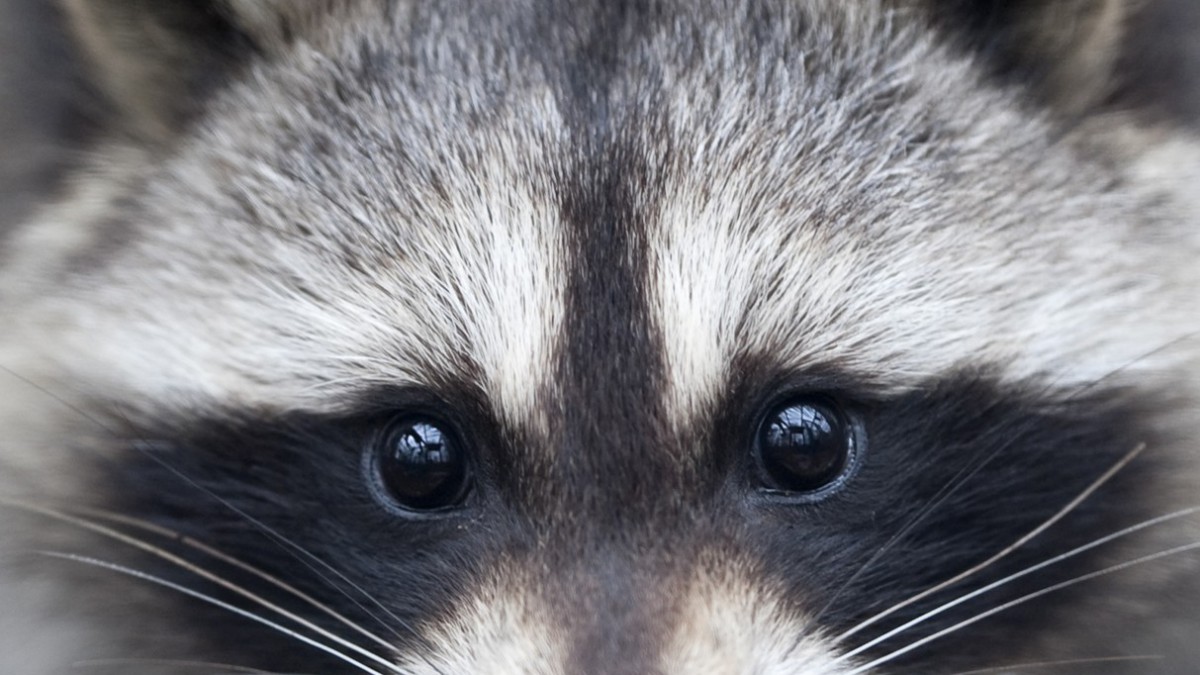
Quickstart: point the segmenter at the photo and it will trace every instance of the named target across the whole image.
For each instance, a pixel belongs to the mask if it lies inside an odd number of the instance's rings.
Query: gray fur
[[[124,421],[221,415],[230,410],[344,414],[372,388],[467,382],[540,461],[555,462],[559,411],[572,386],[562,375],[574,297],[567,283],[578,255],[559,201],[588,150],[608,143],[637,149],[628,196],[645,224],[621,244],[646,265],[638,297],[649,310],[646,341],[660,347],[655,425],[690,429],[717,415],[741,364],[765,357],[787,372],[837,371],[884,396],[903,395],[948,372],[985,367],[1006,385],[1074,389],[1099,381],[1115,389],[1170,394],[1146,421],[1168,443],[1147,450],[1173,467],[1156,478],[1154,516],[1191,505],[1200,479],[1200,228],[1200,138],[1112,75],[1136,70],[1137,58],[1118,59],[1131,9],[1119,3],[1067,3],[1078,21],[1064,39],[1042,19],[1014,29],[1013,57],[1034,85],[1003,77],[964,32],[943,28],[936,2],[708,2],[668,4],[643,26],[612,22],[604,3],[438,2],[214,3],[214,13],[238,32],[237,48],[210,53],[201,35],[166,43],[152,10],[130,15],[116,3],[66,3],[92,79],[116,109],[30,215],[7,195],[0,232],[0,416],[3,495],[56,506],[106,493],[78,456],[127,458],[112,430]],[[751,556],[723,557],[716,543],[691,566],[672,563],[663,583],[682,597],[658,644],[660,672],[845,674],[828,637],[810,628],[817,607],[799,607],[781,595]],[[48,675],[95,654],[192,653],[191,637],[177,631],[159,594],[109,576],[39,573],[17,561],[0,572],[0,672]],[[1059,613],[1005,663],[1153,652],[1167,654],[1162,672],[1188,672],[1200,623],[1192,614],[1200,557],[1193,554],[1107,578]],[[562,600],[540,590],[537,573],[503,561],[441,620],[420,628],[434,646],[384,655],[409,672],[451,672],[569,672],[570,639],[558,623]],[[5,515],[2,548],[11,559],[30,549],[109,550],[41,520]],[[1190,520],[1104,558],[1114,564],[1200,537],[1200,525]],[[578,81],[594,72],[573,64],[598,54],[617,62],[611,82]],[[685,446],[670,461],[693,461]],[[1122,672],[1152,672],[1139,661]]]

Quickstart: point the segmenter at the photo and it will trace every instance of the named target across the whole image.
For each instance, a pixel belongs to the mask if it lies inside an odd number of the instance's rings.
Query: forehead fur
[[[440,377],[474,380],[508,410],[530,409],[532,391],[516,387],[531,374],[545,372],[560,313],[561,261],[552,208],[548,149],[561,145],[553,105],[537,111],[538,91],[519,94],[530,106],[490,116],[485,135],[462,132],[477,110],[448,101],[433,101],[431,91],[380,90],[370,64],[353,55],[336,62],[306,45],[298,45],[286,68],[266,68],[234,91],[196,137],[184,139],[156,176],[128,178],[137,196],[113,198],[101,219],[110,220],[127,245],[71,291],[73,297],[46,307],[51,322],[59,309],[101,325],[104,336],[66,335],[100,346],[115,378],[145,392],[255,404],[309,407],[365,385],[435,384]],[[526,114],[541,120],[542,128],[531,128],[519,119]],[[103,278],[103,289],[90,294],[96,276]]]
[[[1030,119],[1002,94],[974,84],[970,64],[953,61],[932,45],[916,42],[909,56],[934,67],[912,67],[857,63],[855,75],[834,69],[772,101],[754,93],[754,80],[744,81],[707,100],[699,80],[685,76],[669,109],[683,121],[671,147],[682,148],[655,220],[651,242],[657,273],[651,293],[665,339],[673,407],[696,410],[713,401],[740,363],[766,358],[785,373],[827,369],[852,373],[882,389],[900,389],[956,367],[988,364],[1015,381],[1033,379],[1068,385],[1090,382],[1128,366],[1149,371],[1181,353],[1147,354],[1195,331],[1196,302],[1179,287],[1186,251],[1164,252],[1155,237],[1184,238],[1154,195],[1139,195],[1121,178],[1081,159],[1089,150],[1081,137],[1061,136],[1048,119]],[[838,78],[849,82],[836,98],[826,92]]]
[[[66,387],[122,402],[165,427],[173,457],[271,522],[317,524],[289,531],[387,584],[368,589],[401,608],[439,602],[429,589],[455,594],[419,625],[423,644],[388,655],[406,672],[584,673],[628,655],[627,672],[848,673],[819,598],[867,559],[961,475],[982,477],[954,500],[987,513],[935,511],[936,541],[863,583],[854,611],[899,593],[975,551],[954,537],[1027,532],[1022,488],[1056,497],[1092,469],[1072,462],[1143,441],[1139,410],[1054,406],[1059,393],[1119,371],[1148,386],[1196,367],[1198,236],[1177,232],[1194,207],[1151,189],[1175,155],[1200,156],[1184,144],[1161,150],[1168,160],[1113,161],[1086,128],[1041,116],[895,2],[705,0],[677,5],[586,0],[494,9],[491,2],[324,2],[286,10],[287,26],[234,1],[272,42],[166,149],[107,148],[70,195],[17,233],[0,284],[20,319],[0,327],[0,361],[45,368]],[[755,410],[720,411],[740,380],[766,381],[828,372],[893,403],[877,412],[871,436],[893,451],[857,474],[857,501],[799,512],[746,501],[743,437],[712,432],[718,426],[755,428]],[[411,385],[485,401],[511,435],[479,452],[500,477],[480,473],[479,504],[447,519],[396,518],[372,504],[364,473],[362,392]],[[75,466],[61,472],[96,492],[115,492],[131,511],[176,514],[208,535],[240,539],[246,524],[164,481],[158,459],[129,455],[111,486]],[[56,442],[68,430],[26,415],[24,403],[0,394],[0,415]],[[990,468],[970,454],[994,445],[1006,454]],[[679,472],[676,450],[702,460],[693,475]],[[1071,543],[1066,527],[1040,542]],[[1110,502],[1136,517],[1136,499]],[[1180,395],[1194,418],[1194,388]]]
[[[1160,208],[1134,190],[1115,190],[1125,179],[1081,158],[1085,144],[1018,109],[1014,96],[984,84],[979,68],[918,30],[916,15],[845,3],[782,4],[772,10],[714,1],[696,12],[614,19],[618,45],[603,86],[583,91],[593,117],[581,127],[619,140],[646,165],[628,192],[645,224],[636,244],[650,263],[642,291],[662,340],[667,406],[683,419],[708,407],[740,359],[765,357],[784,372],[836,366],[886,387],[902,387],[964,363],[987,363],[1016,378],[1086,381],[1132,362],[1190,329],[1193,299],[1174,295],[1162,271],[1183,267],[1153,246]],[[561,203],[581,144],[574,66],[595,56],[588,21],[614,28],[601,6],[581,5],[575,18],[382,8],[366,3],[340,6],[275,58],[255,65],[151,171],[131,169],[95,224],[127,241],[41,310],[51,323],[62,308],[76,326],[53,351],[86,359],[76,365],[163,401],[213,400],[279,407],[322,408],[342,393],[376,384],[436,384],[439,379],[473,381],[506,418],[538,425],[539,400],[554,389],[571,244],[563,235]],[[550,30],[553,41],[525,39]]]

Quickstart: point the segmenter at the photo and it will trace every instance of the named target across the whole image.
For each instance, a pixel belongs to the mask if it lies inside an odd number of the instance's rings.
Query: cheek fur
[[[1163,661],[1107,664],[1138,675],[1196,671],[1200,556],[1177,555],[1090,580],[1094,572],[1197,541],[1200,526],[1180,520],[1090,547],[1196,501],[1200,449],[1197,192],[1200,150],[1188,134],[1113,104],[1082,110],[1101,91],[1122,0],[1059,2],[832,0],[297,2],[252,0],[63,0],[98,76],[87,88],[106,91],[119,118],[161,98],[183,116],[150,133],[133,120],[117,134],[90,128],[85,156],[26,223],[0,222],[0,367],[34,389],[14,395],[0,372],[0,492],[41,500],[0,517],[0,673],[59,675],[89,658],[102,674],[185,675],[200,662],[311,675],[931,675],[1054,660],[1164,653]],[[766,411],[783,395],[830,397],[862,413],[866,444],[852,478],[808,504],[762,489],[751,441]],[[417,515],[382,503],[365,472],[364,446],[383,419],[432,407],[469,432],[474,486],[457,508]],[[1084,500],[1084,491],[1137,447],[1143,453]]]

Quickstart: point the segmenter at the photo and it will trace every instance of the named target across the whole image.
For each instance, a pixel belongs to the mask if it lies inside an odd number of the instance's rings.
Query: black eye
[[[756,452],[758,465],[764,485],[770,490],[820,497],[842,484],[855,467],[860,448],[857,427],[835,403],[821,398],[792,399],[772,409],[764,419],[758,433]]]
[[[446,424],[431,418],[418,416],[406,416],[394,420],[374,439],[372,448],[373,466],[379,485],[389,498],[403,508],[415,511],[428,511],[448,508],[460,504],[466,496],[469,486],[469,477],[466,457],[462,446]]]

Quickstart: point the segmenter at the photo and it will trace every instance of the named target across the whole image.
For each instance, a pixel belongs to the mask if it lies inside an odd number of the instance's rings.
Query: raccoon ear
[[[274,13],[281,3],[270,0],[62,0],[68,25],[98,89],[114,106],[124,126],[140,137],[162,137],[184,120],[202,95],[222,82],[239,63],[286,32],[286,15]]]
[[[990,58],[998,73],[1029,83],[1052,106],[1070,113],[1079,112],[1104,99],[1114,88],[1114,72],[1123,40],[1124,26],[1134,0],[939,0],[957,24],[966,23],[972,42]]]

